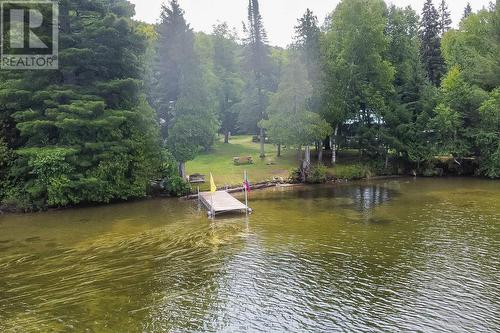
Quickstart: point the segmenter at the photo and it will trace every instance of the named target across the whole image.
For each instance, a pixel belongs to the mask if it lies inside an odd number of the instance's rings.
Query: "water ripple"
[[[305,188],[298,191],[271,191],[252,195],[252,205],[256,213],[248,218],[230,217],[211,223],[189,203],[158,201],[79,211],[76,217],[72,212],[45,215],[43,223],[36,224],[37,217],[14,218],[15,223],[3,220],[0,229],[0,332],[74,331],[127,332],[403,332],[500,332],[499,252],[500,248],[500,190],[488,183],[461,183],[452,186],[447,181],[413,182],[402,181],[338,188]],[[77,223],[70,222],[86,220],[84,229]],[[462,187],[477,189],[467,193]]]

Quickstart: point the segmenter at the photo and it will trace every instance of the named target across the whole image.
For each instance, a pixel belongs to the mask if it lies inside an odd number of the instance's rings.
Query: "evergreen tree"
[[[472,6],[471,8],[470,2],[468,2],[464,10],[464,13],[462,18],[464,19],[468,17],[472,14]]]
[[[239,72],[237,55],[238,47],[235,34],[229,30],[227,23],[222,23],[214,26],[213,38],[213,42],[214,73],[217,78],[217,90],[219,113],[219,118],[221,125],[221,130],[224,135],[224,142],[229,143],[229,133],[236,132],[238,115],[238,104],[241,100],[241,91],[244,83],[240,77]]]
[[[298,24],[295,28],[295,48],[297,48],[301,57],[306,65],[309,80],[313,86],[313,91],[310,98],[308,100],[308,108],[313,112],[319,113],[321,105],[321,72],[320,68],[321,64],[321,54],[320,45],[321,31],[318,24],[318,19],[310,9],[307,9],[305,14],[300,18],[298,20]],[[325,138],[323,138],[317,142],[318,154],[318,159],[322,162],[323,150],[323,142]]]
[[[298,20],[298,24],[295,28],[295,47],[299,49],[302,57],[303,57],[308,73],[308,77],[311,82],[317,82],[319,75],[320,51],[320,40],[321,32],[318,23],[318,19],[310,9],[307,9],[305,14],[300,18]]]
[[[255,93],[249,95],[253,95],[256,99],[254,104],[257,117],[260,120],[264,120],[267,116],[265,112],[267,101],[266,102],[265,81],[266,71],[268,67],[269,58],[267,43],[267,34],[264,28],[258,0],[249,0],[248,11],[248,23],[245,28],[247,35],[245,43],[247,49],[248,63],[253,76],[253,83],[249,87],[250,91],[255,89]],[[260,157],[265,158],[265,131],[261,126],[260,131]]]
[[[439,25],[441,36],[443,36],[451,27],[452,22],[451,17],[451,15],[447,5],[446,0],[441,0],[441,2],[439,8]]]
[[[180,7],[177,0],[171,0],[168,6],[163,5],[157,32],[158,36],[157,45],[157,59],[155,69],[156,84],[154,91],[154,104],[160,119],[163,137],[172,154],[179,161],[179,173],[183,179],[185,176],[185,162],[194,159],[201,148],[208,150],[213,145],[218,125],[215,107],[207,88],[204,72],[201,66],[201,62],[195,48],[195,35],[184,17],[184,12]]]
[[[388,147],[396,151],[398,156],[403,155],[407,160],[417,163],[417,170],[421,163],[428,159],[431,155],[425,132],[428,120],[432,115],[433,105],[428,106],[429,98],[432,99],[434,90],[427,79],[419,51],[420,47],[418,32],[419,19],[415,11],[409,7],[402,9],[393,6],[389,8],[387,31],[386,32],[389,43],[388,56],[396,71],[394,84],[395,92],[393,104],[388,110],[384,119],[387,127],[386,136]]]
[[[182,92],[183,78],[184,73],[188,71],[195,66],[197,61],[194,48],[194,33],[184,18],[184,13],[177,0],[171,0],[168,5],[163,4],[160,16],[160,22],[157,27],[157,58],[156,56],[154,75],[155,79],[152,97],[153,105],[156,110],[161,121],[162,129],[162,133],[165,140],[168,136],[168,130],[172,123],[174,116],[175,105],[181,96]]]
[[[9,129],[10,142],[14,155],[9,167],[7,200],[27,209],[69,205],[85,202],[108,202],[112,200],[145,197],[148,183],[154,175],[158,134],[153,112],[142,95],[140,82],[143,68],[139,57],[145,51],[144,36],[137,32],[134,24],[130,18],[134,15],[133,6],[125,0],[92,3],[76,1],[62,2],[60,41],[60,69],[52,71],[33,71],[13,74],[8,86],[0,85],[0,108],[9,110],[10,116],[6,122],[16,124],[16,131]]]
[[[22,140],[16,127],[16,122],[12,116],[15,112],[24,110],[29,108],[30,95],[31,93],[29,90],[19,89],[19,83],[23,81],[24,73],[17,71],[0,70],[0,140],[3,140],[4,144],[11,149],[16,149],[22,145]]]
[[[424,5],[420,27],[421,48],[422,56],[429,79],[435,86],[439,85],[443,72],[443,60],[441,56],[440,45],[440,31],[441,27],[440,22],[440,17],[438,12],[434,6],[431,0],[426,0]]]
[[[270,137],[278,146],[278,158],[280,155],[280,146],[284,144],[297,147],[300,152],[302,146],[306,146],[306,153],[305,160],[309,165],[311,160],[309,146],[313,143],[326,137],[331,131],[330,125],[317,114],[310,112],[307,108],[307,101],[310,97],[312,93],[312,86],[307,78],[308,73],[306,67],[300,60],[298,56],[292,54],[289,64],[286,67],[277,92],[272,95],[270,104],[268,108],[269,120],[263,121],[260,125],[269,131]]]

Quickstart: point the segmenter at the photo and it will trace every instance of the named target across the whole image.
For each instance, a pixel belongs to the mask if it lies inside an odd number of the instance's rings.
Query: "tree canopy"
[[[114,1],[112,6],[102,3],[92,4],[69,0],[62,8],[60,43],[61,68],[54,71],[1,72],[3,79],[0,85],[0,108],[3,112],[3,134],[7,140],[1,140],[9,149],[9,169],[4,177],[2,193],[7,200],[27,209],[71,205],[87,202],[108,202],[112,200],[145,197],[148,181],[154,177],[154,167],[158,145],[157,127],[153,111],[146,102],[141,86],[143,66],[139,56],[145,52],[144,38],[131,20],[133,9],[127,1]]]
[[[360,162],[372,164],[389,172],[435,173],[436,161],[446,156],[458,171],[471,160],[476,174],[494,178],[500,177],[500,53],[499,10],[495,3],[475,13],[467,5],[462,21],[453,29],[446,0],[426,0],[420,17],[414,9],[388,5],[382,0],[342,0],[321,27],[313,11],[308,10],[298,19],[293,43],[287,48],[269,46],[258,0],[249,0],[245,32],[242,38],[224,22],[217,23],[210,34],[193,31],[178,0],[171,0],[163,5],[157,25],[133,21],[134,7],[127,0],[101,0],[96,2],[60,0],[60,66],[58,70],[32,71],[0,70],[0,199],[4,202],[27,210],[143,197],[150,193],[150,183],[160,180],[174,195],[185,191],[185,163],[204,151],[209,153],[220,133],[228,143],[231,133],[259,134],[263,158],[266,139],[275,144],[301,149],[306,146],[306,160],[310,161],[309,146],[316,145],[320,163],[323,151],[331,153],[331,164],[337,163],[337,150],[358,150]]]

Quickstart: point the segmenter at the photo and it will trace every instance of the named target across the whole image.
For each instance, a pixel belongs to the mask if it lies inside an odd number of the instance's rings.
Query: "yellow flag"
[[[217,190],[217,188],[214,181],[212,174],[210,172],[210,191],[212,192],[216,192]]]

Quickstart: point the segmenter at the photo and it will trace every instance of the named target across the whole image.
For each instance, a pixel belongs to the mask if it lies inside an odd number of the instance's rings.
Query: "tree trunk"
[[[318,162],[321,163],[322,163],[323,157],[323,143],[321,140],[318,144]]]
[[[278,144],[277,147],[277,157],[281,157],[281,144]]]
[[[265,136],[264,129],[262,128],[260,128],[260,158],[265,158]]]
[[[335,128],[334,132],[330,139],[331,143],[330,144],[332,152],[332,158],[331,163],[332,161],[332,166],[335,166],[337,162],[337,138],[339,127],[338,123]]]
[[[328,139],[323,141],[323,146],[325,150],[331,150],[331,136],[329,136]]]
[[[301,175],[302,181],[304,184],[307,180],[307,175],[308,175],[311,163],[311,157],[310,148],[311,147],[307,146],[305,148],[305,156],[304,160],[301,161],[301,166],[300,171],[301,169]]]
[[[385,163],[385,167],[386,171],[388,169],[389,161],[389,154],[388,150],[386,150]]]
[[[185,162],[179,162],[179,173],[182,179],[186,179],[186,173],[185,166]]]
[[[229,142],[229,133],[227,130],[224,134],[224,143],[228,144]]]
[[[301,164],[300,173],[301,171],[301,179],[302,183],[306,183],[307,179],[307,176],[306,165],[305,161],[302,161]]]

